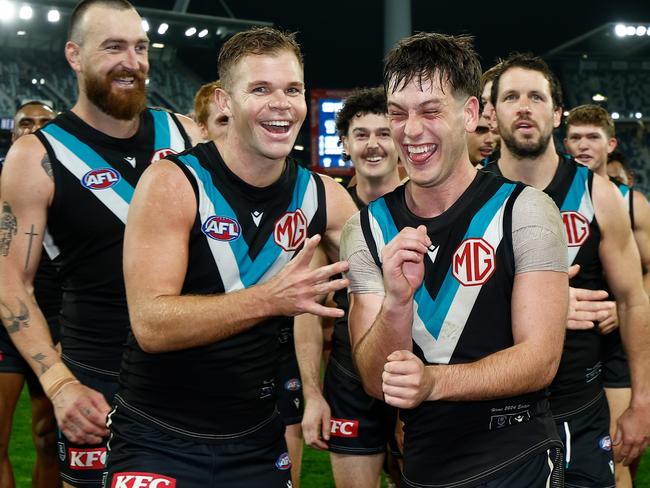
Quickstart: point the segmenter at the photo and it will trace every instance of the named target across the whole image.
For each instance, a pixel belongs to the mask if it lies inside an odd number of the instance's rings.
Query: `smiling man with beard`
[[[73,12],[65,55],[77,77],[79,96],[72,109],[63,113],[34,135],[24,136],[13,145],[6,159],[2,179],[2,255],[0,259],[0,299],[3,322],[16,346],[38,376],[47,395],[52,401],[60,430],[58,442],[61,475],[66,484],[74,486],[100,486],[106,455],[106,417],[116,388],[122,350],[127,337],[129,322],[122,272],[122,240],[130,201],[137,181],[147,167],[163,155],[182,151],[191,145],[191,136],[199,140],[198,128],[189,120],[161,110],[146,109],[145,80],[149,71],[147,37],[141,26],[141,18],[130,3],[124,0],[88,0],[80,3]],[[43,241],[48,252],[59,266],[64,291],[61,312],[61,355],[54,347],[42,313],[31,297],[31,288]]]

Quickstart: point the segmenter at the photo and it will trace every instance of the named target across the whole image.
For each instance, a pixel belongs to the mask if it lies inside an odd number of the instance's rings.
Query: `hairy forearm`
[[[266,318],[277,315],[264,290],[263,284],[246,289],[224,294],[203,296],[195,295],[167,296],[158,296],[154,298],[137,300],[129,307],[131,322],[134,334],[142,350],[152,353],[160,353],[202,346],[223,340],[249,329]]]
[[[373,324],[367,332],[359,341],[353,351],[353,356],[365,389],[369,394],[378,398],[382,398],[382,373],[388,357],[391,353],[397,350],[412,350],[412,332],[413,310],[412,301],[405,304],[395,304],[388,296],[384,301],[382,307]]]
[[[433,388],[427,400],[464,401],[478,401],[510,397],[539,390],[549,385],[558,369],[561,350],[544,350],[524,342],[492,354],[478,361],[464,364],[427,366],[428,373],[433,377]]]
[[[617,303],[621,335],[625,349],[631,373],[632,387],[632,403],[636,400],[646,402],[650,401],[650,309],[646,296],[640,298],[634,303],[627,303],[620,300]]]
[[[303,391],[306,397],[321,394],[320,383],[320,368],[323,346],[323,334],[321,318],[311,314],[303,314],[295,317],[294,322],[294,337],[296,354],[303,386]]]

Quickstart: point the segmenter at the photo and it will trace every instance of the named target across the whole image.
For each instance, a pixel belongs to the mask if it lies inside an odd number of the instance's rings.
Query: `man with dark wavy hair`
[[[614,486],[614,466],[612,455],[626,465],[639,456],[650,437],[650,329],[650,307],[643,287],[639,253],[635,244],[627,211],[617,189],[607,180],[571,158],[557,153],[552,136],[554,129],[559,126],[562,114],[562,92],[558,80],[544,60],[530,54],[514,53],[501,63],[491,94],[503,143],[499,160],[487,166],[487,170],[542,190],[551,197],[561,211],[567,239],[571,281],[566,338],[558,372],[549,388],[551,408],[556,425],[566,449],[566,486]],[[605,279],[616,299],[621,334],[630,365],[633,392],[630,407],[617,419],[617,431],[613,439],[609,436],[609,413],[602,382],[601,339],[597,324],[608,317],[613,302],[606,302]]]
[[[408,182],[370,204],[346,224],[341,243],[342,257],[349,261],[350,331],[355,360],[367,392],[398,408],[405,425],[403,486],[476,487],[562,487],[562,450],[548,407],[546,388],[553,376],[560,357],[568,293],[565,242],[558,210],[542,192],[475,169],[468,158],[466,133],[475,129],[479,115],[480,66],[470,38],[423,33],[402,40],[387,56],[384,77],[391,131],[409,176]]]
[[[397,450],[395,439],[396,409],[366,394],[353,361],[348,330],[348,310],[347,289],[334,293],[334,300],[347,314],[335,320],[332,342],[332,352],[326,369],[323,392],[320,387],[320,362],[322,353],[323,335],[320,321],[317,317],[305,314],[296,318],[296,352],[299,360],[306,402],[303,429],[306,442],[314,448],[329,450],[335,483],[338,488],[368,488],[377,486],[389,448],[395,454]],[[336,126],[343,148],[344,159],[353,161],[357,183],[347,189],[359,209],[399,186],[398,152],[390,133],[384,88],[357,89],[346,98],[343,107],[336,115]]]

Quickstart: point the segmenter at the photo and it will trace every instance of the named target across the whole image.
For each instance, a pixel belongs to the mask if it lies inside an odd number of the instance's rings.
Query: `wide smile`
[[[268,132],[275,135],[281,135],[288,134],[292,126],[292,122],[288,120],[270,120],[266,121],[263,121],[259,124]]]
[[[438,144],[420,144],[416,145],[410,144],[406,144],[408,145],[403,145],[404,151],[411,162],[416,163],[422,163],[426,161],[436,152],[438,148]]]
[[[112,79],[113,84],[122,88],[134,88],[136,84],[136,80],[135,76],[123,76],[121,77],[117,77]]]

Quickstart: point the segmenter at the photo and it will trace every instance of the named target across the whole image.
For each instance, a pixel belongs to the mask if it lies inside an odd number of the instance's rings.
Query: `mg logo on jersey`
[[[560,212],[565,226],[567,237],[568,247],[574,247],[581,246],[586,241],[590,234],[589,222],[586,217],[579,213],[574,211]]]
[[[452,257],[452,274],[463,286],[474,286],[483,284],[491,277],[495,270],[495,252],[491,245],[482,238],[471,238],[463,240]]]
[[[346,437],[351,438],[358,437],[359,420],[354,420],[340,419],[332,417],[330,421],[330,432],[332,436],[339,437]]]
[[[140,472],[123,472],[119,473],[114,473],[111,488],[176,488],[176,479],[154,473]]]
[[[110,188],[120,181],[121,175],[115,170],[111,168],[100,168],[89,171],[82,177],[82,185],[87,188],[93,190],[100,190]]]
[[[69,448],[69,467],[74,470],[86,470],[101,469],[105,468],[106,462],[106,448],[86,449]]]
[[[151,163],[152,163],[161,159],[165,159],[167,155],[173,154],[177,154],[177,152],[170,148],[163,148],[165,149],[160,149],[156,151],[153,155],[151,159]]]
[[[228,217],[212,216],[205,221],[205,222],[202,226],[202,231],[209,237],[215,240],[222,241],[231,241],[237,239],[241,233],[241,227],[237,221]]]
[[[274,240],[276,244],[286,251],[293,251],[300,247],[307,237],[307,220],[300,208],[293,212],[287,212],[281,216],[276,223],[274,229]]]

